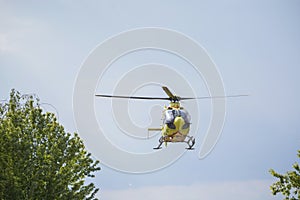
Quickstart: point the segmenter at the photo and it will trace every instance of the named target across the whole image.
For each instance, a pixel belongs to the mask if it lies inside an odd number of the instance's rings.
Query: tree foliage
[[[93,172],[100,170],[99,166],[99,161],[95,161],[91,158],[91,154],[86,151],[83,143],[77,134],[66,133],[63,126],[59,124],[54,114],[48,112],[44,113],[39,104],[39,100],[32,96],[24,96],[12,89],[9,101],[5,102],[0,105],[0,199],[46,199],[93,199],[98,190],[93,183],[87,183],[86,179],[89,177],[94,178]]]
[[[273,176],[279,179],[279,180],[271,185],[271,190],[273,195],[276,195],[277,193],[281,193],[285,196],[285,200],[299,200],[300,198],[300,170],[299,165],[300,164],[296,163],[293,166],[294,170],[293,171],[289,171],[285,174],[280,174],[271,169],[270,172]],[[300,159],[300,150],[298,150],[298,156]]]

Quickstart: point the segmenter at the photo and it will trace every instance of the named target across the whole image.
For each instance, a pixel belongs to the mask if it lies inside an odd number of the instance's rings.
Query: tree
[[[0,104],[0,199],[29,199],[33,200],[42,199],[46,200],[61,199],[93,199],[99,189],[90,181],[94,176],[94,172],[100,170],[99,161],[95,161],[91,158],[91,154],[86,151],[83,142],[77,134],[66,133],[63,126],[59,124],[54,114],[48,112],[44,113],[40,106],[38,99],[33,96],[23,95],[22,97],[19,92],[12,90],[9,101]]]
[[[286,174],[282,175],[276,172],[272,169],[270,171],[271,174],[280,180],[272,184],[271,187],[272,194],[275,195],[278,193],[282,193],[285,197],[285,199],[283,200],[299,200],[300,198],[300,170],[299,165],[300,164],[296,163],[293,165],[294,171],[288,171]],[[298,156],[300,159],[300,150],[298,150]]]

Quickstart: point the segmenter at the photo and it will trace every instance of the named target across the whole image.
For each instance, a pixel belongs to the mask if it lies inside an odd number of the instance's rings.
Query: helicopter
[[[169,105],[164,107],[162,114],[162,124],[160,128],[148,128],[148,132],[151,131],[161,131],[161,136],[158,141],[159,142],[158,146],[153,148],[153,149],[157,150],[162,148],[162,144],[165,144],[166,147],[168,143],[185,143],[188,145],[187,150],[194,150],[193,146],[195,145],[195,138],[189,135],[191,122],[191,117],[187,110],[182,107],[180,103],[181,100],[206,99],[215,98],[238,97],[241,96],[249,96],[247,95],[233,95],[229,96],[201,97],[180,97],[174,94],[170,91],[168,87],[162,85],[162,88],[168,97],[154,97],[132,96],[124,96],[112,95],[96,94],[95,97],[114,98],[128,99],[147,100],[169,100]]]

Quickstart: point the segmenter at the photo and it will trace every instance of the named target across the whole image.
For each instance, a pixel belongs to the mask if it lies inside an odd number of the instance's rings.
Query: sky
[[[12,87],[23,93],[36,93],[42,102],[52,104],[55,109],[50,106],[44,109],[59,113],[59,120],[69,132],[77,132],[73,109],[73,95],[76,79],[85,60],[98,45],[115,35],[129,30],[146,27],[155,27],[177,31],[191,38],[203,47],[216,65],[222,78],[226,94],[250,94],[249,97],[227,100],[226,117],[222,134],[213,150],[205,159],[198,159],[198,153],[210,116],[210,102],[201,102],[197,103],[200,108],[200,122],[195,150],[187,152],[179,159],[169,166],[154,172],[138,174],[121,172],[101,164],[102,169],[96,174],[95,183],[100,188],[99,197],[105,199],[199,199],[213,200],[218,199],[281,199],[280,196],[272,197],[268,186],[276,180],[267,172],[271,168],[281,173],[288,171],[297,159],[296,153],[300,143],[300,126],[298,122],[300,115],[299,96],[300,30],[300,4],[299,0],[229,1],[148,1],[123,1],[119,0],[103,1],[56,0],[52,1],[0,1],[0,99],[6,100]],[[119,59],[103,78],[105,94],[110,92],[109,81],[119,80],[123,73],[131,67],[149,63],[160,63],[167,64],[183,74],[188,83],[201,94],[208,94],[200,78],[188,71],[188,65],[179,58],[166,53],[148,50]],[[129,108],[132,120],[147,126],[149,122],[143,116],[144,112],[138,112],[145,107],[151,108],[151,102],[130,102]],[[153,87],[148,90],[142,90],[136,94],[165,95]],[[116,135],[109,138],[119,145],[125,144],[122,148],[129,148],[129,140],[120,141]],[[105,128],[116,134],[117,124],[106,124]],[[132,151],[135,151],[144,144],[140,142]],[[101,81],[97,87],[101,93]],[[158,107],[165,103],[155,102]],[[185,102],[184,106],[189,108],[190,104]],[[99,123],[102,115],[97,115]],[[102,104],[97,101],[96,108]],[[103,105],[108,103],[103,99]],[[108,110],[107,115],[112,118]]]

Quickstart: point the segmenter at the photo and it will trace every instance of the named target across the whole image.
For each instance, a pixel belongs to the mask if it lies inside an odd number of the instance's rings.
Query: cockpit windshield
[[[173,123],[176,117],[180,116],[184,119],[185,123],[190,123],[191,118],[190,117],[189,113],[185,110],[184,109],[176,110],[178,109],[173,109],[171,110],[166,110],[163,117],[163,123],[167,124],[169,123]]]

